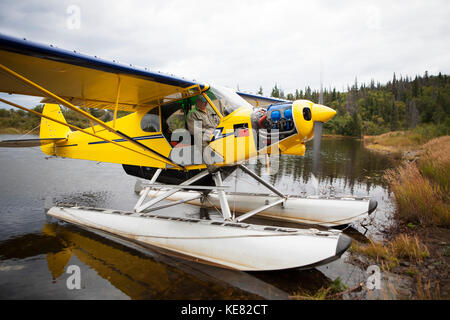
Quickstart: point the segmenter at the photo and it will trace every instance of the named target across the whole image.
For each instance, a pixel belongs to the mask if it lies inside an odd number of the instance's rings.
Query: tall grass
[[[361,253],[371,257],[379,263],[381,264],[384,269],[389,270],[397,266],[398,266],[400,259],[407,259],[412,262],[419,263],[421,262],[430,255],[428,248],[421,242],[417,236],[410,236],[403,234],[401,234],[389,241],[381,242],[376,242],[371,239],[368,245],[361,245],[356,242],[352,243],[351,251]]]
[[[420,300],[439,300],[441,299],[440,292],[440,287],[439,282],[437,282],[433,285],[432,286],[431,281],[426,282],[428,283],[423,284],[422,276],[418,275],[417,275],[416,279],[417,293],[417,299]]]
[[[435,225],[449,227],[450,225],[449,185],[450,167],[450,136],[437,138],[432,140],[423,146],[423,154],[417,163],[413,162],[405,164],[396,169],[387,170],[384,176],[391,188],[394,194],[397,207],[396,213],[397,217],[406,222],[411,222],[424,225]]]
[[[410,236],[404,234],[400,234],[402,235],[397,236],[394,240],[389,243],[389,249],[396,257],[401,258],[408,259],[411,261],[422,262],[423,259],[429,257],[430,253],[427,247],[421,242],[417,236],[410,237]]]
[[[442,189],[442,190],[447,197],[449,193],[450,169],[450,136],[446,136],[441,138],[431,140],[423,146],[423,154],[418,162],[418,166],[422,174],[432,180],[438,183]]]

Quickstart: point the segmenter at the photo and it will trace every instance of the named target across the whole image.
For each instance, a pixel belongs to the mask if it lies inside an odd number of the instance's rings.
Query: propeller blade
[[[314,137],[313,142],[313,174],[317,177],[320,159],[320,151],[322,135],[323,123],[333,118],[336,113],[336,111],[326,106],[319,104],[314,104],[312,108],[312,120],[314,121],[313,130]]]
[[[315,121],[314,124],[314,129],[313,150],[313,157],[312,161],[313,167],[313,173],[317,178],[319,165],[320,157],[320,151],[322,135],[323,122],[319,121]]]

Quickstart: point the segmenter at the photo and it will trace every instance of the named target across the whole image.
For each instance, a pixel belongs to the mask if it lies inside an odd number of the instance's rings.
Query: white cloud
[[[449,47],[450,41],[449,5],[447,1],[339,1],[150,1],[72,1],[2,1],[0,5],[0,32],[85,53],[149,68],[188,78],[213,82],[253,92],[261,85],[267,95],[276,82],[286,93],[309,86],[319,88],[320,66],[322,61],[324,86],[341,88],[353,82],[355,77],[368,83],[372,78],[383,82],[389,80],[394,73],[412,76],[423,71],[448,73],[450,69]],[[80,6],[81,28],[72,30],[67,28],[68,5]]]

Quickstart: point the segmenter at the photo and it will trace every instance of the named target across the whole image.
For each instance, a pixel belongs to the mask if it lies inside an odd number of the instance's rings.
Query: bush
[[[421,144],[426,142],[434,138],[450,134],[450,121],[446,121],[446,122],[437,125],[429,123],[430,124],[423,124],[419,126],[412,130],[412,133],[417,142]]]
[[[324,124],[325,133],[329,133],[347,136],[353,136],[360,137],[362,132],[362,123],[361,116],[354,112],[353,116],[348,113],[342,116],[338,115],[329,121]]]
[[[371,121],[364,121],[363,126],[363,134],[366,135],[379,135],[388,132],[388,130],[386,127],[379,125]]]

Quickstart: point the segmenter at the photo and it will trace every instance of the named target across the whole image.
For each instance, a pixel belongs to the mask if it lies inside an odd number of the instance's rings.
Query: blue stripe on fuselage
[[[141,140],[145,140],[154,139],[163,138],[163,135],[161,134],[157,134],[159,135],[153,135],[136,137],[132,137],[132,139],[136,141]],[[94,142],[90,142],[87,144],[91,145],[95,144],[110,143],[107,141],[96,141]],[[124,139],[115,139],[111,141],[118,142],[125,142],[128,140]]]

